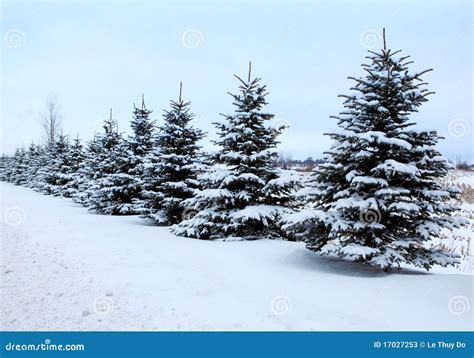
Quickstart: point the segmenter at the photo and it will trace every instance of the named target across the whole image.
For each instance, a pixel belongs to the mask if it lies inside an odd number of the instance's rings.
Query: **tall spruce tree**
[[[155,149],[149,154],[145,169],[145,200],[142,211],[144,217],[151,218],[156,224],[167,225],[176,224],[183,220],[183,214],[186,209],[182,202],[192,197],[199,184],[197,180],[198,174],[201,168],[199,154],[200,147],[197,142],[205,136],[202,131],[191,126],[191,122],[194,116],[189,110],[190,102],[184,102],[182,98],[182,84],[180,84],[180,92],[178,101],[170,101],[171,109],[164,114],[164,125],[158,128],[157,143]]]
[[[417,131],[411,128],[414,124],[409,118],[426,100],[431,93],[421,78],[429,70],[413,73],[409,72],[410,58],[386,48],[384,32],[384,48],[377,52],[369,51],[368,59],[370,63],[362,66],[367,74],[361,78],[351,78],[356,82],[351,94],[343,96],[345,110],[335,117],[342,131],[329,134],[335,142],[327,154],[326,162],[318,166],[312,176],[311,193],[308,197],[306,208],[303,212],[289,216],[285,229],[306,242],[308,248],[326,255],[336,256],[386,269],[403,264],[410,264],[428,269],[435,264],[446,266],[456,263],[455,257],[438,249],[431,248],[426,244],[431,238],[440,236],[442,229],[458,227],[465,220],[453,216],[457,208],[451,201],[459,191],[452,189],[443,189],[438,180],[448,173],[448,163],[434,147],[440,138],[436,132]]]
[[[201,178],[203,189],[196,192],[194,197],[185,202],[189,209],[199,211],[196,215],[171,228],[175,234],[203,239],[235,238],[240,239],[277,238],[281,236],[279,221],[281,215],[289,210],[287,206],[290,200],[290,194],[295,184],[294,179],[281,176],[274,164],[278,156],[275,150],[277,143],[276,139],[283,127],[276,128],[265,124],[275,116],[264,111],[266,104],[266,86],[260,85],[260,78],[251,78],[251,66],[249,66],[249,73],[247,82],[236,76],[240,83],[239,94],[231,94],[236,108],[235,113],[225,116],[225,122],[215,124],[219,132],[219,139],[215,143],[221,148],[212,159],[212,164],[215,170],[205,174]]]
[[[131,165],[130,173],[134,178],[137,190],[133,202],[133,211],[136,213],[143,213],[142,208],[144,204],[144,187],[145,183],[144,178],[144,164],[146,156],[152,151],[155,140],[155,121],[150,118],[150,116],[153,111],[148,109],[145,104],[143,93],[141,107],[139,108],[134,105],[134,109],[132,119],[130,123],[133,133],[133,135],[128,138],[128,144],[131,157]]]
[[[112,110],[110,118],[104,122],[104,127],[105,133],[98,138],[98,154],[94,161],[93,166],[95,170],[91,184],[88,189],[88,207],[92,210],[102,214],[115,215],[135,214],[132,203],[139,189],[133,175],[131,174],[132,162],[131,156],[128,149],[128,144],[124,141],[122,136],[118,131],[118,124],[112,116]]]
[[[133,134],[128,140],[130,149],[135,156],[143,157],[150,152],[153,147],[153,139],[155,128],[155,121],[150,118],[150,116],[153,111],[148,109],[145,104],[144,96],[142,93],[142,99],[141,108],[139,108],[134,105],[132,120],[130,124]]]
[[[95,132],[92,140],[88,141],[86,148],[84,150],[84,157],[80,164],[78,169],[74,174],[71,183],[71,190],[74,191],[71,195],[74,202],[86,207],[90,207],[90,198],[92,194],[91,188],[94,182],[94,177],[98,175],[97,169],[100,163],[98,159],[100,151],[100,146],[97,134]]]

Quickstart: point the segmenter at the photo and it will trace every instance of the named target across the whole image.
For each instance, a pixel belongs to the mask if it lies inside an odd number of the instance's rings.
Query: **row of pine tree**
[[[205,134],[194,126],[189,102],[183,100],[181,87],[178,101],[171,101],[169,110],[165,111],[162,126],[157,126],[143,100],[139,108],[135,107],[131,124],[133,135],[126,137],[120,132],[111,112],[110,118],[104,122],[103,130],[83,147],[79,138],[71,142],[64,134],[42,146],[32,145],[27,149],[19,148],[13,156],[2,156],[0,171],[1,180],[33,188],[45,194],[67,197],[97,213],[112,215],[138,214],[160,225],[169,225],[175,235],[203,239],[241,239],[280,238],[304,241],[309,249],[322,254],[348,259],[386,269],[403,264],[409,264],[428,269],[434,265],[455,265],[457,257],[429,246],[430,239],[441,236],[443,227],[451,230],[464,224],[465,220],[455,215],[457,208],[453,200],[460,193],[455,189],[441,187],[438,179],[447,174],[449,167],[447,162],[435,148],[438,139],[437,132],[415,131],[409,117],[431,95],[421,77],[426,71],[411,74],[408,69],[409,58],[384,46],[379,52],[368,51],[369,64],[363,66],[366,76],[354,79],[355,83],[349,95],[344,95],[344,110],[336,118],[341,131],[329,134],[335,142],[326,155],[325,162],[317,167],[308,179],[276,167],[278,137],[283,129],[267,125],[274,116],[265,111],[267,90],[260,80],[251,76],[251,67],[246,80],[236,77],[239,82],[239,92],[231,95],[236,110],[215,124],[218,133],[217,152],[213,154],[203,153],[199,143]]]

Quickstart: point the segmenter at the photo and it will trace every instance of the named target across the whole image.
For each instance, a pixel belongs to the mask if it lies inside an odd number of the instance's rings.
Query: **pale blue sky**
[[[321,134],[336,129],[336,121],[328,117],[341,111],[341,99],[336,95],[347,92],[352,82],[346,77],[363,75],[361,66],[367,51],[361,42],[361,34],[372,29],[379,31],[386,26],[389,47],[402,50],[414,60],[413,70],[434,68],[425,78],[435,93],[414,117],[419,128],[436,129],[447,138],[438,147],[449,158],[474,159],[472,104],[472,2],[231,2],[122,2],[2,2],[2,111],[2,151],[10,152],[17,146],[40,138],[39,114],[47,97],[56,94],[63,109],[65,132],[75,136],[78,132],[83,139],[90,139],[97,121],[107,116],[111,106],[123,132],[128,132],[133,102],[139,103],[142,91],[159,124],[170,99],[178,97],[179,80],[184,82],[184,98],[192,101],[192,109],[196,116],[195,124],[210,134],[203,144],[210,150],[209,138],[215,138],[213,122],[221,120],[219,113],[232,111],[231,99],[227,92],[235,92],[238,85],[232,74],[245,76],[249,59],[253,62],[254,72],[269,86],[268,110],[291,125],[291,130],[283,137],[279,150],[292,152],[295,158],[320,157],[330,144],[329,139]],[[183,34],[192,28],[202,34],[197,47],[188,49],[183,42]],[[20,30],[23,37],[19,47],[8,38],[12,30]]]

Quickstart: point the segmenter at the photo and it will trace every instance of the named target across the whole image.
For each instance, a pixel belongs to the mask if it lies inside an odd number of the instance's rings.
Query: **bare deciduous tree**
[[[56,97],[52,96],[47,99],[46,104],[46,108],[41,117],[41,124],[43,129],[44,139],[48,145],[54,143],[57,137],[60,133],[62,128],[62,118],[61,109]]]
[[[278,166],[283,169],[291,169],[292,164],[293,156],[291,152],[281,152],[277,155],[279,155],[278,160]]]

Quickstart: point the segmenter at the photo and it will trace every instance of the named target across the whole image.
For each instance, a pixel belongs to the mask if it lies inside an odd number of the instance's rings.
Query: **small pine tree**
[[[448,163],[434,147],[439,138],[436,132],[416,131],[410,128],[414,123],[409,120],[410,114],[417,111],[431,93],[421,78],[426,71],[411,73],[408,68],[409,56],[400,56],[398,51],[387,50],[385,46],[380,52],[369,51],[369,64],[363,66],[367,74],[364,78],[352,78],[356,83],[351,94],[343,96],[345,110],[336,118],[342,131],[330,134],[334,142],[325,162],[317,167],[312,176],[311,191],[304,211],[289,217],[285,228],[305,242],[310,250],[388,269],[395,265],[410,264],[428,269],[435,264],[446,266],[456,263],[455,257],[438,249],[431,248],[426,244],[431,238],[440,236],[442,229],[458,227],[463,220],[453,216],[457,208],[450,202],[456,195],[456,190],[444,190],[438,180],[448,173]]]
[[[28,174],[27,176],[28,171],[29,159],[27,151],[22,146],[21,148],[17,148],[14,154],[12,162],[12,168],[11,172],[9,176],[10,182],[16,185],[25,185],[28,181]]]
[[[31,172],[34,172],[34,175],[32,176],[28,186],[29,187],[37,191],[42,192],[42,190],[45,185],[45,179],[48,174],[48,170],[52,159],[51,157],[52,147],[51,145],[45,145],[43,146],[37,145],[37,155],[34,160],[32,164]]]
[[[12,165],[12,158],[6,154],[2,154],[0,158],[0,181],[8,182],[10,179],[10,172]]]
[[[51,184],[53,163],[55,155],[55,147],[54,143],[47,142],[42,149],[40,155],[38,159],[38,168],[36,177],[32,184],[33,189],[39,192],[47,195],[51,194]]]
[[[40,177],[41,179],[37,187],[43,193],[49,195],[60,196],[64,185],[70,180],[68,173],[70,166],[68,155],[70,146],[68,137],[61,133],[54,143],[48,145],[48,149],[45,154],[49,155],[47,164],[42,166],[40,170]]]
[[[206,239],[237,238],[241,239],[278,238],[282,235],[279,222],[281,215],[289,210],[290,195],[295,185],[295,179],[283,177],[275,167],[275,162],[278,156],[275,150],[277,143],[276,139],[284,126],[277,128],[265,125],[274,115],[265,112],[267,90],[265,86],[260,85],[260,78],[251,79],[251,69],[249,65],[249,74],[247,82],[236,76],[240,83],[240,94],[231,94],[236,109],[234,114],[224,116],[225,122],[215,124],[219,131],[219,140],[214,142],[221,148],[211,160],[215,170],[200,177],[204,189],[196,192],[195,196],[184,204],[198,211],[195,216],[172,227],[172,231],[178,235]]]
[[[38,169],[39,169],[39,158],[41,154],[41,148],[33,143],[32,142],[28,148],[27,155],[28,168],[26,168],[25,177],[25,181],[24,186],[30,187],[34,186]]]
[[[197,142],[205,136],[202,131],[191,126],[191,122],[194,116],[189,110],[190,102],[182,101],[182,84],[180,84],[180,93],[178,101],[171,101],[171,110],[164,112],[164,125],[159,128],[159,133],[157,137],[157,145],[148,157],[145,172],[145,200],[143,210],[143,216],[152,219],[156,224],[167,225],[176,224],[183,220],[183,213],[186,208],[183,205],[183,201],[192,197],[199,184],[197,180],[198,173],[201,168],[199,156],[199,146]]]
[[[64,185],[62,189],[62,195],[69,198],[74,196],[78,192],[79,188],[79,181],[76,180],[80,176],[79,172],[83,166],[85,158],[84,148],[78,135],[70,147],[69,153],[67,154],[69,166],[67,172],[67,181]]]

